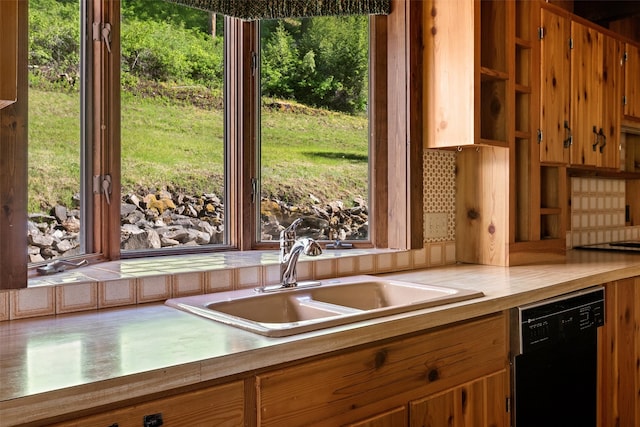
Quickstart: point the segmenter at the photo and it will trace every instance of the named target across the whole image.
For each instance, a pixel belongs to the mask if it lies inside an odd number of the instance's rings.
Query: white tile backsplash
[[[626,186],[624,180],[596,178],[590,178],[572,177],[571,182],[571,228],[568,233],[567,242],[574,246],[601,243],[631,239],[637,239],[640,234],[640,227],[625,227]]]

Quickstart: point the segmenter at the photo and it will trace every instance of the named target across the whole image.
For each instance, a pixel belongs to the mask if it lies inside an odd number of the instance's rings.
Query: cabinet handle
[[[602,138],[602,141],[599,148],[600,153],[603,153],[605,147],[607,143],[607,139],[602,127],[597,134]]]
[[[597,129],[597,128],[594,124],[593,128],[593,132],[595,136],[594,143],[592,146],[593,151],[596,151],[597,147],[599,144],[599,135]]]
[[[569,148],[572,144],[573,140],[572,133],[571,129],[568,124],[568,121],[565,121],[564,124],[565,133],[567,136],[565,140],[564,138],[563,144],[564,148]]]
[[[542,142],[543,138],[543,131],[541,129],[537,129],[537,143],[540,144]]]

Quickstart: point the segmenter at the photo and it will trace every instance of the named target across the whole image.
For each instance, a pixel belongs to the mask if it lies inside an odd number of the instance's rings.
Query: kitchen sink
[[[442,305],[483,296],[482,292],[460,288],[426,285],[372,276],[361,275],[323,281],[319,286],[292,288],[270,293],[257,293],[253,290],[233,291],[171,299],[165,303],[173,307],[233,326],[267,336],[274,337],[286,336],[414,310]]]

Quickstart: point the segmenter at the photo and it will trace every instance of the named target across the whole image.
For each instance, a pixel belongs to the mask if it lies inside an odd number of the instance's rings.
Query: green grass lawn
[[[368,124],[366,118],[304,108],[302,112],[287,112],[265,108],[262,114],[262,194],[277,196],[293,203],[304,202],[310,193],[326,202],[341,200],[348,203],[354,197],[367,195],[368,152],[367,147]],[[204,110],[197,107],[155,98],[142,98],[122,93],[122,171],[123,195],[139,187],[154,188],[173,187],[195,194],[214,192],[222,196],[224,154],[223,145],[223,115],[221,110]],[[79,103],[77,94],[30,89],[29,106],[29,213],[45,210],[58,203],[70,206],[73,195],[79,192],[80,163],[79,124]]]

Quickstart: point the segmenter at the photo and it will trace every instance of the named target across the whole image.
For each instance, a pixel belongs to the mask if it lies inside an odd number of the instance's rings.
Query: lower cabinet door
[[[235,427],[244,425],[244,385],[242,381],[208,388],[126,407],[53,425],[57,427],[155,427],[162,425],[173,427]]]
[[[435,427],[439,426],[462,427],[470,426],[479,427],[508,427],[510,423],[507,409],[508,381],[506,373],[502,372],[473,381],[432,396],[410,402],[409,407],[409,418],[411,427]]]
[[[343,427],[399,427],[408,426],[408,413],[406,405],[405,405],[368,418],[355,423],[347,424]]]

